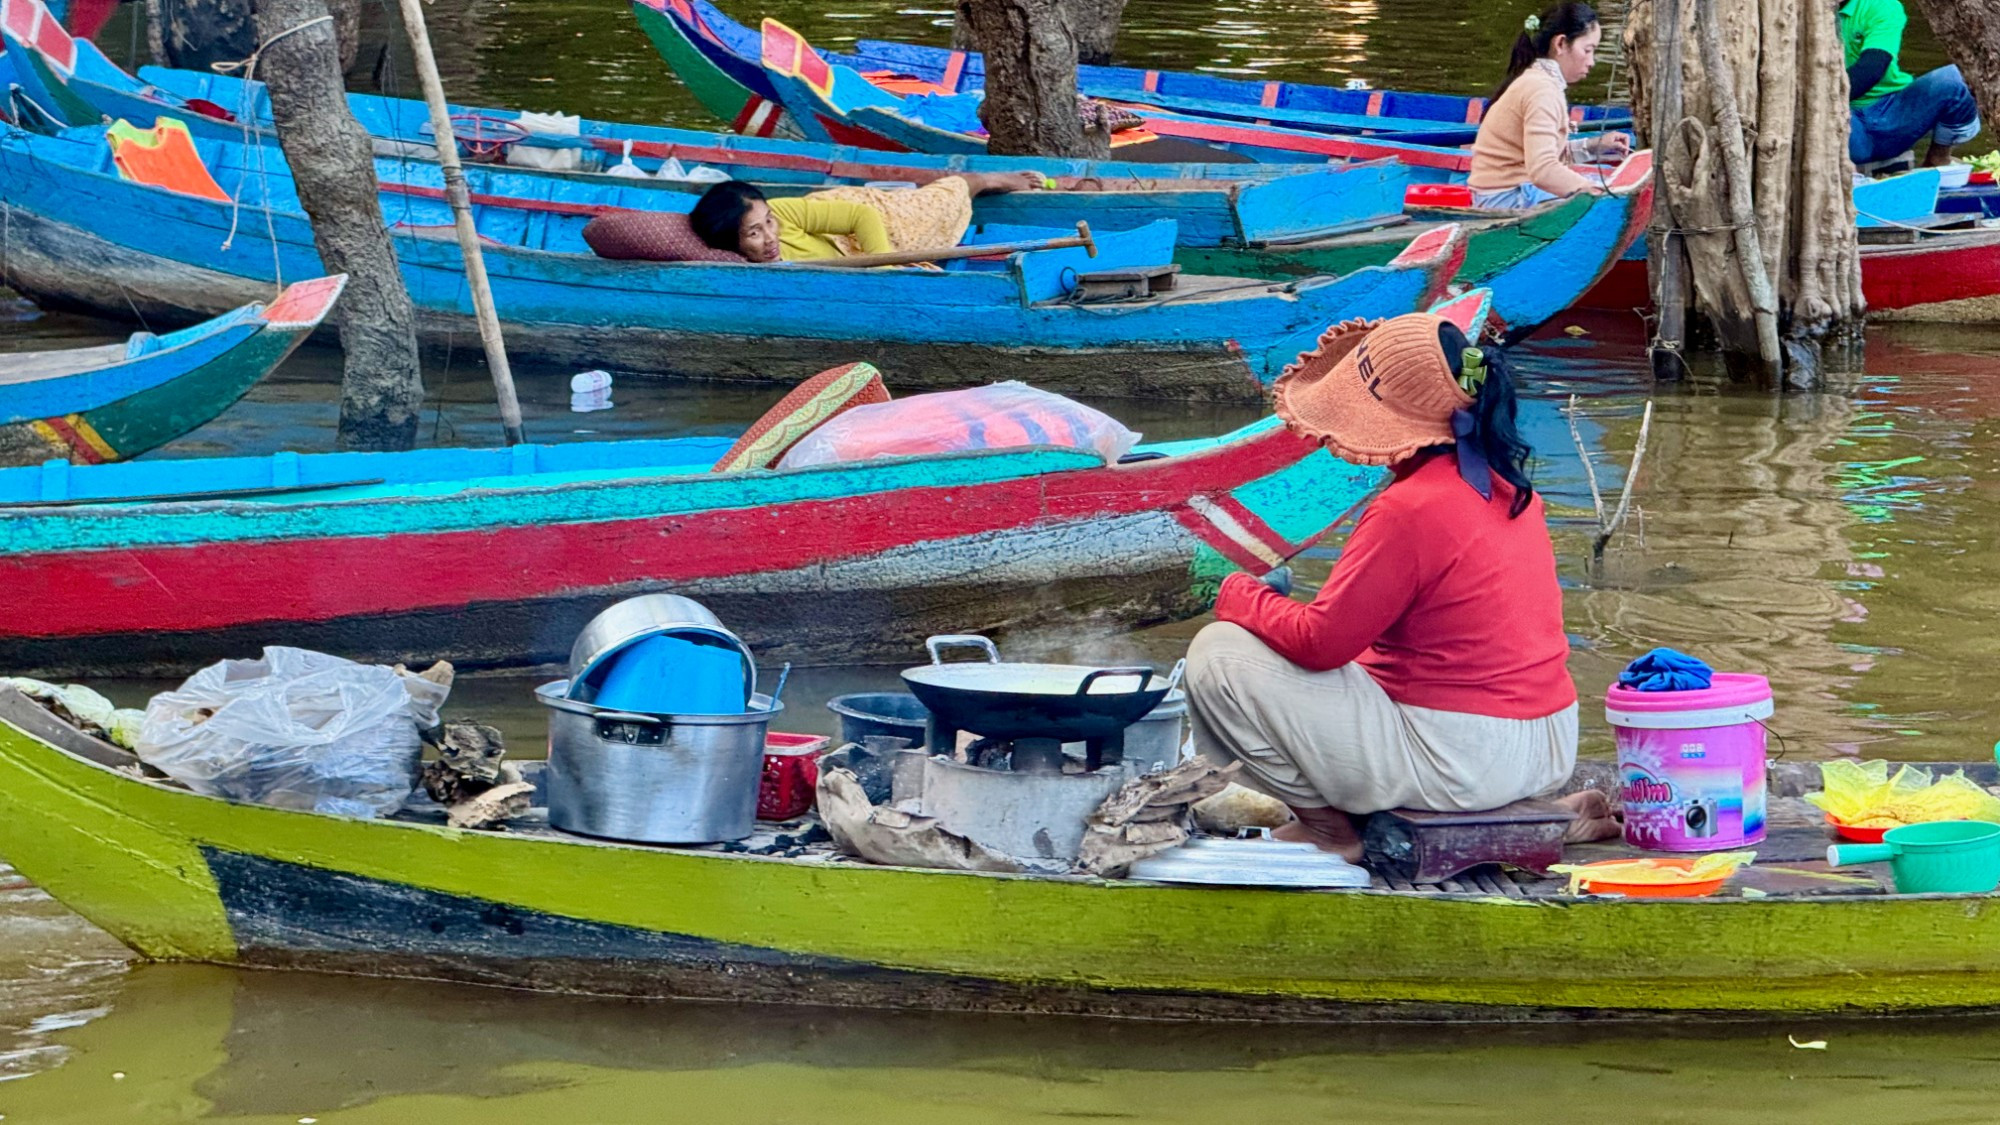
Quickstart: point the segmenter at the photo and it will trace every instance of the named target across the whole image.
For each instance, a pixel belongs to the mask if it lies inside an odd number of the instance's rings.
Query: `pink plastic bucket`
[[[1717,673],[1709,690],[1672,692],[1639,692],[1613,685],[1606,693],[1606,716],[1616,735],[1626,842],[1638,848],[1667,851],[1720,851],[1761,841],[1766,833],[1765,732],[1760,721],[1774,714],[1769,681],[1758,675]]]

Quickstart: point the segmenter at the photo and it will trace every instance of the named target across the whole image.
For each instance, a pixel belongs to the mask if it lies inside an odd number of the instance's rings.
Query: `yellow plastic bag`
[[[1909,824],[1946,820],[1976,820],[2000,823],[2000,800],[1958,772],[1936,779],[1924,768],[1902,765],[1891,775],[1888,761],[1856,762],[1841,760],[1821,763],[1823,791],[1806,794],[1804,799],[1822,809],[1840,823],[1851,826],[1891,828]]]
[[[1635,885],[1670,885],[1699,883],[1733,876],[1737,870],[1754,862],[1755,851],[1704,854],[1685,867],[1674,861],[1664,861],[1656,857],[1636,858],[1625,862],[1582,865],[1557,864],[1548,868],[1552,873],[1569,875],[1568,893],[1575,896],[1582,885],[1596,883]]]

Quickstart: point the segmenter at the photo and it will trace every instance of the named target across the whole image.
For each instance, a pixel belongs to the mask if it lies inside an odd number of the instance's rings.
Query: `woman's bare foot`
[[[1351,863],[1358,863],[1363,857],[1362,841],[1352,818],[1340,810],[1325,807],[1315,808],[1291,807],[1295,820],[1272,831],[1273,838],[1285,841],[1310,843],[1322,850],[1333,853]]]
[[[967,183],[970,194],[974,195],[1006,193],[1015,191],[1044,189],[1049,181],[1039,172],[1026,171],[1010,173],[959,173]]]
[[[1576,818],[1565,828],[1564,843],[1582,843],[1606,839],[1619,835],[1623,829],[1619,814],[1601,791],[1593,788],[1586,788],[1578,792],[1559,798],[1556,802],[1576,814]]]

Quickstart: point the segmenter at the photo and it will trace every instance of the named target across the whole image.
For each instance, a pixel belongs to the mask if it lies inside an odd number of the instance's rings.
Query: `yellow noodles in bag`
[[[1936,779],[1924,768],[1903,765],[1891,776],[1887,761],[1856,762],[1841,760],[1821,763],[1823,791],[1806,794],[1804,799],[1828,813],[1834,820],[1849,826],[1891,828],[1909,824],[1946,820],[1977,820],[2000,823],[2000,800],[1958,772]]]

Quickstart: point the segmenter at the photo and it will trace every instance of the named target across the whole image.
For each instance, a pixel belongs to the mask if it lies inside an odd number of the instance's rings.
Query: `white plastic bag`
[[[784,469],[901,455],[927,455],[974,450],[1032,446],[1064,446],[1093,451],[1112,463],[1131,450],[1141,437],[1106,414],[1061,396],[1013,380],[964,390],[915,395],[883,403],[864,405],[843,411],[811,431],[785,454],[779,467]]]
[[[398,810],[416,785],[421,751],[420,732],[435,725],[450,687],[380,665],[366,665],[308,650],[270,645],[259,660],[226,660],[198,671],[177,690],[155,696],[148,705],[136,748],[140,758],[199,793],[288,808],[359,817],[387,816]]]

